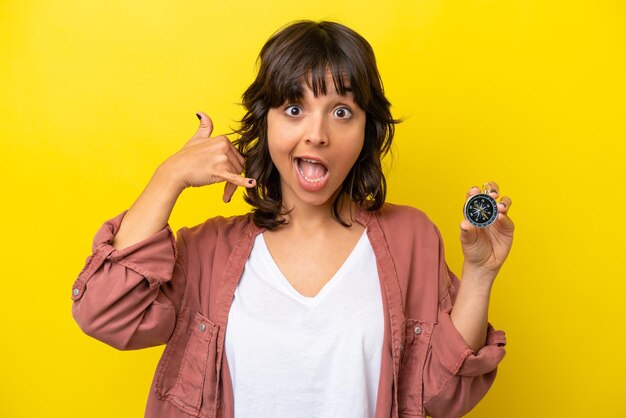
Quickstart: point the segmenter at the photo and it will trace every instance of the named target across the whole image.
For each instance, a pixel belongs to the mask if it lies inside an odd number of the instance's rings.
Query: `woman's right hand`
[[[229,202],[237,187],[251,188],[256,186],[256,181],[250,178],[242,177],[244,159],[225,135],[211,137],[213,126],[211,119],[203,112],[196,113],[200,119],[200,125],[197,131],[181,150],[167,159],[158,169],[177,183],[181,190],[188,187],[199,187],[221,182],[226,182],[223,195],[223,202]]]

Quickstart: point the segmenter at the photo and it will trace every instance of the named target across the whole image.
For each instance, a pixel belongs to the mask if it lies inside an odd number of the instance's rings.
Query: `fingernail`
[[[252,179],[248,180],[249,185],[250,184],[253,184],[255,182],[253,181],[255,180]]]
[[[201,115],[198,113],[196,113],[197,118],[200,120],[201,120]]]

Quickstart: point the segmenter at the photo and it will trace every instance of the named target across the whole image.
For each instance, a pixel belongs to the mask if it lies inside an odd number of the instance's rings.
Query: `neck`
[[[344,228],[332,214],[332,202],[334,199],[327,204],[318,206],[306,205],[296,205],[292,207],[285,205],[291,210],[286,217],[288,222],[287,226],[291,229],[302,230],[315,230],[336,228],[337,227]],[[349,224],[356,216],[356,204],[345,197],[343,201],[339,206],[339,213],[342,219]]]

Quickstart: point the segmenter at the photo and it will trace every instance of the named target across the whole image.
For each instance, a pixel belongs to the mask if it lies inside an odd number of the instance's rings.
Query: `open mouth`
[[[323,181],[328,175],[328,170],[325,165],[318,161],[310,159],[302,158],[296,158],[297,168],[302,178],[308,182],[313,183],[319,183]]]

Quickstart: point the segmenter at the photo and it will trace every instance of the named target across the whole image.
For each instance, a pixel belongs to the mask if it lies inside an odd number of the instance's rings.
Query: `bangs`
[[[280,106],[286,102],[293,102],[298,101],[304,96],[304,86],[308,87],[313,93],[315,97],[328,94],[329,88],[334,88],[337,94],[344,96],[349,92],[353,92],[355,96],[355,100],[358,104],[357,93],[352,90],[352,77],[344,70],[342,65],[335,63],[317,62],[310,65],[302,65],[300,69],[293,70],[283,69],[284,73],[272,79],[272,85],[268,92],[268,96],[270,103],[270,107],[276,107]],[[327,78],[329,72],[332,76],[333,86],[328,86]]]
[[[363,56],[363,51],[353,45],[343,45],[323,31],[314,30],[303,34],[285,45],[277,51],[272,47],[260,55],[261,63],[261,70],[266,69],[264,93],[270,107],[277,107],[282,105],[286,102],[297,101],[303,97],[305,85],[313,92],[315,97],[328,94],[330,88],[334,88],[338,95],[344,96],[349,92],[353,93],[355,102],[364,109],[370,100],[371,94],[371,82],[366,71],[357,72],[356,68],[368,68],[368,57]],[[330,72],[334,86],[327,86],[327,76]]]

